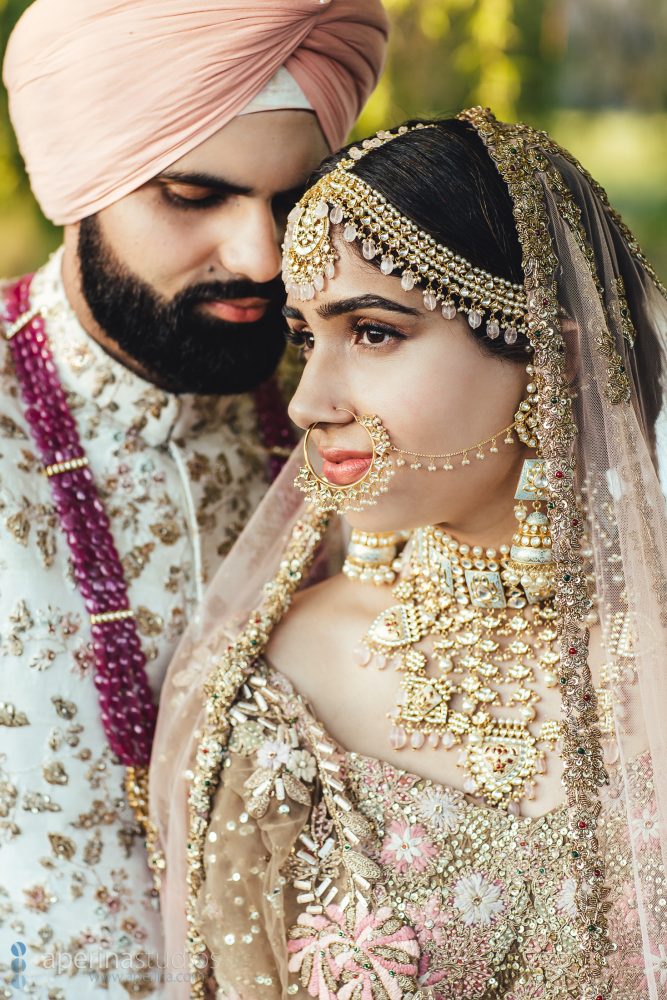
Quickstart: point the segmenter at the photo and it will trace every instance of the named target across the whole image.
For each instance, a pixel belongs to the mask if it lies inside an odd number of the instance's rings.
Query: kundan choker
[[[393,593],[398,602],[375,619],[358,650],[359,665],[384,669],[391,663],[401,672],[400,696],[392,718],[390,741],[395,750],[405,747],[460,748],[459,763],[466,775],[464,790],[495,804],[508,804],[534,795],[536,776],[545,769],[545,749],[553,748],[560,734],[560,723],[550,719],[536,721],[540,697],[535,685],[539,677],[549,688],[557,685],[559,617],[550,598],[537,602],[523,590],[511,565],[509,545],[496,550],[461,545],[437,527],[417,529],[405,553],[405,564]]]

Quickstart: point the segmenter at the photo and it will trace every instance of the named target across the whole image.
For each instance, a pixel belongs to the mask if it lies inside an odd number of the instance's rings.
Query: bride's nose
[[[332,356],[321,355],[315,350],[307,362],[298,386],[288,408],[290,418],[298,426],[304,430],[316,423],[331,423],[346,424],[351,420],[350,411],[354,411],[342,373],[333,362]]]

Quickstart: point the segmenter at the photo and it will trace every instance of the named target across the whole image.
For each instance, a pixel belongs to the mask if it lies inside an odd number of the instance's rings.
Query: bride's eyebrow
[[[368,294],[335,301],[318,306],[316,311],[321,318],[329,319],[360,310],[372,308],[395,312],[405,315],[421,316],[420,310],[377,295]],[[286,305],[282,310],[284,318],[304,321],[304,316],[299,309]]]
[[[345,314],[363,309],[380,309],[399,313],[404,315],[421,316],[420,309],[409,307],[396,301],[372,294],[366,294],[319,305],[316,310],[319,316],[324,319],[331,319]]]
[[[282,309],[282,313],[283,317],[287,319],[291,319],[301,321],[305,321],[303,314],[299,309],[285,305]]]

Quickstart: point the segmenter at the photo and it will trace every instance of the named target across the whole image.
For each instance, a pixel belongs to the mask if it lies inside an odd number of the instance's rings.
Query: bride
[[[346,149],[327,163],[290,217],[284,253],[288,339],[304,354],[305,368],[290,411],[306,438],[211,587],[204,614],[179,651],[164,689],[151,772],[154,866],[160,874],[169,958],[187,948],[190,972],[174,993],[252,1000],[298,996],[340,1000],[585,998],[667,998],[666,777],[664,714],[667,703],[667,536],[658,462],[664,391],[667,306],[664,290],[599,186],[548,136],[474,108],[451,120],[409,124]],[[348,545],[337,562],[341,522]]]

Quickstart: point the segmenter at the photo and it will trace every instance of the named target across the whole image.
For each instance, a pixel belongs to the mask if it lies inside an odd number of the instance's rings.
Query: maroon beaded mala
[[[9,342],[25,408],[25,414],[53,492],[56,509],[72,555],[76,582],[90,617],[96,671],[93,679],[98,693],[103,726],[110,748],[129,770],[128,794],[139,819],[145,823],[145,771],[149,763],[157,713],[146,674],[146,661],[130,605],[122,565],[111,532],[109,519],[100,499],[50,349],[43,316],[30,303],[31,274],[14,284],[5,294],[6,338]],[[255,396],[261,438],[270,455],[270,478],[277,476],[293,441],[283,401],[275,381],[271,380],[258,389]]]

